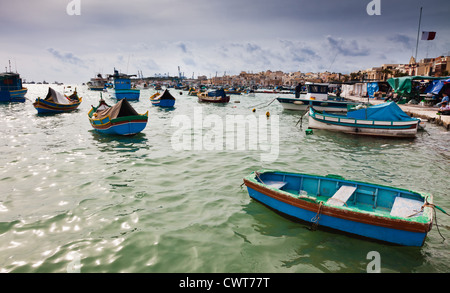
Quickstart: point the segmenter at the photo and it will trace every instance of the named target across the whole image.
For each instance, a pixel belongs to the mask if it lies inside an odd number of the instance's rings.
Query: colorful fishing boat
[[[110,79],[112,79],[112,86],[107,86],[107,91],[113,99],[114,98],[120,100],[125,98],[130,101],[135,101],[139,100],[140,94],[140,89],[132,88],[131,83],[131,77],[137,75],[129,75],[120,73],[114,68],[114,74],[109,76]]]
[[[348,180],[336,175],[321,176],[308,174],[283,172],[270,170],[263,170],[253,173],[244,178],[244,183],[247,187],[249,196],[276,211],[302,221],[310,222],[315,227],[322,226],[365,237],[391,243],[408,246],[422,246],[428,233],[431,229],[433,220],[433,199],[431,194],[425,194],[404,189],[357,181]]]
[[[221,103],[227,103],[231,100],[229,95],[228,97],[223,89],[219,89],[219,90],[210,91],[206,92],[201,92],[197,94],[199,102]]]
[[[58,92],[53,89],[49,87],[47,95],[44,99],[37,98],[33,104],[39,115],[40,114],[53,114],[73,111],[77,109],[82,102],[82,98],[78,96],[76,88],[72,95],[68,96]]]
[[[0,73],[0,102],[25,102],[25,95],[27,92],[27,88],[22,87],[22,80],[18,73],[8,72]]]
[[[163,93],[162,95],[158,93],[155,94],[150,97],[150,98],[152,105],[162,107],[168,107],[166,108],[174,107],[175,102],[175,98],[171,95],[169,91],[166,89]]]
[[[129,103],[126,98],[125,98],[118,101],[114,106],[109,106],[102,98],[97,107],[92,107],[88,114],[91,125],[95,130],[101,133],[116,135],[122,135],[131,136],[139,133],[146,127],[148,119],[148,111],[144,114],[139,114]]]
[[[328,95],[328,84],[314,83],[306,82],[306,95],[300,95],[299,98],[279,97],[277,98],[278,102],[282,105],[285,110],[304,111],[306,114],[308,107],[314,107],[317,111],[338,112],[347,112],[348,107],[354,106],[360,104],[355,102],[346,100],[344,98],[331,96]]]
[[[360,135],[364,135],[388,137],[408,138],[415,137],[421,120],[416,118],[413,118],[408,115],[394,102],[388,102],[348,112],[346,115],[332,114],[316,111],[312,106],[309,110],[309,123],[308,127],[311,129],[322,129]]]

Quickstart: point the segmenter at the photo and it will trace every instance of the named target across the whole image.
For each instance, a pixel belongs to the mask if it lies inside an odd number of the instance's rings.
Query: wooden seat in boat
[[[355,192],[356,188],[355,186],[350,186],[344,185],[339,188],[339,189],[332,197],[328,199],[327,204],[329,204],[337,206],[343,206],[350,197]]]
[[[423,202],[416,200],[400,197],[396,197],[390,213],[391,216],[404,217],[409,217],[414,215],[418,215],[422,210],[422,208]]]
[[[273,187],[278,189],[282,189],[287,183],[288,182],[278,181],[265,181],[264,183],[268,186]]]

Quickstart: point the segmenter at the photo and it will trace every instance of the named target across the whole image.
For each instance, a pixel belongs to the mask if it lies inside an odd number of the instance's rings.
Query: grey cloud
[[[396,34],[396,35],[388,37],[387,38],[388,40],[401,45],[405,48],[411,48],[414,40],[410,37],[406,35],[400,34]]]
[[[334,52],[341,54],[339,55],[348,56],[367,56],[370,54],[370,50],[367,48],[361,48],[356,40],[345,41],[342,38],[336,39],[330,36],[326,36],[326,41],[331,50],[332,54]]]
[[[53,48],[48,48],[47,51],[54,57],[63,62],[73,64],[73,65],[84,66],[83,61],[72,53],[71,52],[63,53],[62,53],[57,50]]]

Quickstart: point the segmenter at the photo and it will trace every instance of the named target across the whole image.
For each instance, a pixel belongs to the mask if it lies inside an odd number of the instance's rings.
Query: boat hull
[[[27,88],[23,88],[19,90],[3,91],[0,92],[0,102],[25,102],[26,99],[25,96],[27,92]]]
[[[320,111],[333,112],[347,112],[348,106],[354,106],[358,103],[341,101],[319,100],[298,99],[294,98],[277,98],[277,99],[285,110],[305,111],[311,106]]]
[[[431,228],[432,217],[430,215],[430,221],[423,223],[408,221],[392,217],[388,218],[368,213],[362,213],[346,208],[335,207],[326,203],[322,204],[317,202],[293,197],[286,192],[275,188],[271,188],[253,180],[249,176],[243,179],[246,186],[250,197],[278,212],[296,219],[352,234],[389,243],[407,246],[422,246],[424,242],[428,232]],[[432,200],[430,195],[428,202]],[[430,211],[425,212],[431,215]]]
[[[164,100],[154,99],[156,100],[151,100],[152,105],[162,107],[166,107],[171,108],[169,107],[174,107],[175,103],[175,100]]]
[[[125,98],[130,101],[138,101],[140,96],[140,90],[136,89],[128,89],[124,90],[114,89],[107,89],[108,93],[112,96],[110,97],[120,100]]]
[[[38,98],[33,104],[39,115],[40,114],[53,114],[66,112],[70,112],[76,110],[83,100],[80,98],[79,102],[71,104],[59,104],[48,101]]]
[[[102,119],[97,119],[89,118],[92,127],[97,131],[104,134],[115,135],[130,136],[135,135],[143,131],[147,125],[148,119],[148,112],[143,115],[122,117],[110,120],[109,116]],[[88,116],[92,118],[92,108]]]
[[[228,103],[230,100],[230,96],[222,97],[215,97],[203,95],[199,95],[198,97],[198,101],[200,102],[215,103]]]
[[[413,138],[416,136],[420,120],[402,121],[385,121],[369,120],[357,119],[342,117],[338,117],[334,115],[329,115],[317,112],[310,108],[308,121],[309,121],[308,127],[312,129],[319,129],[342,132],[352,134],[373,136],[388,137]]]

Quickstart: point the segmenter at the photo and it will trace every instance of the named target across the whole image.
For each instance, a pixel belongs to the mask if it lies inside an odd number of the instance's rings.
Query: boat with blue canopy
[[[25,102],[26,99],[25,96],[27,92],[27,88],[23,87],[22,83],[22,79],[18,73],[8,72],[0,73],[0,102]]]
[[[261,170],[252,173],[243,179],[250,197],[276,211],[291,218],[311,223],[315,228],[321,226],[356,235],[385,242],[407,246],[423,246],[427,233],[431,230],[433,219],[433,198],[431,194],[421,193],[405,189],[358,181],[349,180],[337,175],[321,176],[317,175],[269,170]]]
[[[170,93],[167,89],[163,92],[162,96],[160,93],[156,93],[150,97],[150,102],[151,100],[152,105],[161,107],[168,108],[174,107],[175,103],[175,99]]]
[[[388,102],[347,112],[345,115],[327,113],[318,111],[312,107],[309,110],[309,123],[308,127],[311,129],[321,129],[361,135],[392,137],[415,137],[421,121],[420,119],[411,117],[407,114],[394,102]]]
[[[131,77],[135,76],[137,75],[129,75],[121,73],[114,69],[114,74],[108,76],[112,81],[111,86],[107,87],[107,91],[113,99],[114,98],[120,100],[125,98],[130,101],[138,101],[140,96],[140,89],[132,88],[131,83]]]
[[[347,112],[348,106],[355,106],[359,104],[355,102],[347,100],[341,97],[329,96],[328,92],[329,90],[329,85],[322,83],[314,83],[308,82],[305,84],[306,88],[306,95],[300,95],[299,98],[281,97],[277,98],[278,102],[282,105],[285,110],[290,110],[301,111],[306,112],[309,107],[314,107],[317,111],[338,112]]]

